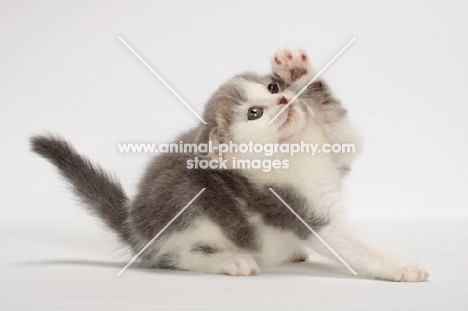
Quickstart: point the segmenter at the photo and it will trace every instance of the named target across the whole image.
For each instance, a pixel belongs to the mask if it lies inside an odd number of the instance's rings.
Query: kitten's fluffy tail
[[[108,226],[116,231],[125,242],[130,242],[130,232],[127,224],[128,212],[127,205],[128,199],[118,180],[102,170],[99,166],[95,165],[91,161],[77,153],[71,144],[59,137],[48,134],[33,136],[30,140],[31,146],[31,150],[45,158],[53,164],[58,167],[60,173],[72,187],[73,191],[86,205],[91,212],[103,220]]]

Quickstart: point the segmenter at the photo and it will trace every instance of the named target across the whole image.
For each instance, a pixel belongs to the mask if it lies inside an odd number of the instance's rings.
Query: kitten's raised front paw
[[[283,80],[287,83],[290,84],[298,80],[303,77],[308,77],[312,78],[315,73],[315,69],[313,68],[305,51],[301,49],[293,49],[285,48],[277,51],[271,60],[272,70],[274,75]]]
[[[220,273],[222,273],[234,276],[252,276],[258,274],[259,268],[256,262],[251,256],[247,255],[242,255],[234,255],[224,260],[221,264],[220,269]]]

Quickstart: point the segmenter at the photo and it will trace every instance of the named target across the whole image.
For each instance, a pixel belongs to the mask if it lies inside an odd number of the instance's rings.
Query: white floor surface
[[[404,254],[424,264],[430,272],[430,281],[422,283],[396,283],[362,279],[353,275],[341,264],[331,262],[314,254],[309,262],[289,265],[276,269],[263,269],[257,277],[233,277],[222,275],[207,275],[181,271],[129,268],[119,278],[117,274],[129,258],[122,250],[118,250],[118,245],[111,233],[94,222],[84,223],[0,223],[0,310],[18,310],[22,309],[49,310],[85,309],[96,310],[110,309],[121,310],[318,310],[468,310],[468,270],[466,266],[468,257],[468,218],[411,218],[405,219],[361,219],[354,221],[361,232],[371,240],[388,248],[399,254]]]

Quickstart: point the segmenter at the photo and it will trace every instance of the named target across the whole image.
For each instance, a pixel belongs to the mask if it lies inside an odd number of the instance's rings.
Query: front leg
[[[310,83],[317,73],[305,51],[301,49],[296,50],[285,48],[277,51],[271,61],[272,71],[274,76],[282,80],[298,93],[307,85],[307,89],[301,93],[300,98],[306,101],[313,110],[321,124],[328,124],[340,120],[346,115],[346,111],[342,106],[340,101],[334,97],[329,87],[320,77],[315,81]]]
[[[345,171],[349,170],[352,162],[361,151],[362,145],[361,135],[350,119],[346,110],[339,99],[334,96],[327,83],[320,77],[315,81],[310,83],[317,73],[310,61],[309,57],[304,50],[282,49],[276,52],[271,61],[272,70],[274,76],[282,80],[292,88],[297,93],[301,92],[304,87],[309,85],[301,94],[298,99],[304,101],[313,111],[315,116],[314,120],[318,123],[327,142],[331,144],[341,144],[342,148],[346,144],[350,144],[350,153],[342,153],[331,155],[339,168]]]
[[[324,241],[350,266],[356,271],[358,275],[385,280],[393,281],[412,282],[419,282],[427,279],[428,275],[426,270],[414,264],[409,263],[390,255],[383,251],[360,240],[347,226],[344,222],[339,222],[335,221],[324,227],[317,232]],[[310,241],[311,246],[318,252],[337,261],[337,259],[323,243],[313,236]]]

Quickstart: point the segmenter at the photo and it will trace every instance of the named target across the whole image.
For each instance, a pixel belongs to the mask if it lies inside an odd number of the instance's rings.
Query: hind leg
[[[249,251],[240,249],[229,239],[226,236],[219,226],[209,219],[202,219],[186,230],[178,233],[174,233],[158,246],[158,250],[159,254],[166,254],[173,253],[173,267],[179,269],[197,272],[243,276],[256,275],[259,271],[259,266]]]
[[[235,253],[233,252],[216,250],[212,247],[205,244],[198,244],[200,245],[195,245],[189,250],[180,250],[178,266],[181,269],[198,272],[221,274],[226,274],[234,276],[249,276],[258,274],[259,268],[256,262],[252,256],[248,254]]]

